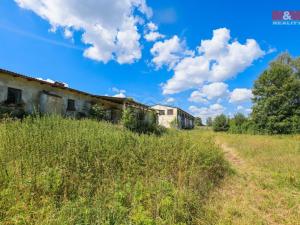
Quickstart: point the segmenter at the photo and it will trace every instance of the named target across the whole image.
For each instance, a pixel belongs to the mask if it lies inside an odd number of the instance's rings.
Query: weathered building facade
[[[151,107],[156,110],[158,114],[158,118],[159,124],[165,127],[169,128],[173,126],[174,126],[180,129],[193,129],[194,127],[194,118],[192,115],[177,107],[168,106],[164,105],[155,105]]]
[[[97,104],[101,105],[106,111],[108,120],[116,123],[121,119],[122,111],[128,107],[132,107],[143,112],[147,115],[147,113],[154,112],[154,110],[147,106],[127,98],[120,98],[94,95],[67,87],[62,83],[57,82],[51,83],[41,80],[2,69],[0,69],[0,107],[17,108],[22,108],[26,113],[30,114],[37,112],[44,114],[59,114],[64,116],[79,117],[83,117],[88,116],[92,105]],[[147,116],[145,116],[145,120],[147,120]]]

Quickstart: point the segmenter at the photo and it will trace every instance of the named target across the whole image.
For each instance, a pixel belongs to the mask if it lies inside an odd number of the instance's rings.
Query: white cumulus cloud
[[[165,37],[166,36],[162,34],[157,31],[158,30],[158,26],[152,22],[149,22],[146,27],[146,34],[144,36],[145,39],[150,42],[153,42],[159,39],[161,39]]]
[[[230,97],[229,102],[232,103],[238,103],[245,102],[251,100],[251,99],[253,96],[252,91],[251,89],[241,88],[237,88],[235,89],[230,93]]]
[[[213,37],[209,40],[202,40],[200,45],[197,49],[197,54],[190,56],[182,57],[184,58],[178,57],[173,60],[175,54],[171,54],[171,58],[168,54],[165,54],[164,60],[157,60],[156,58],[152,59],[159,62],[167,62],[169,58],[173,63],[174,76],[167,81],[163,86],[163,94],[174,94],[186,90],[199,87],[206,83],[219,82],[226,80],[235,76],[239,73],[243,71],[253,63],[257,59],[265,55],[265,53],[254,39],[247,39],[245,44],[242,44],[235,40],[231,41],[230,32],[227,28],[221,28],[213,31]],[[167,52],[171,52],[170,47]]]
[[[214,118],[219,115],[223,113],[224,113],[225,109],[222,105],[216,103],[216,104],[211,105],[208,107],[204,107],[190,106],[189,109],[190,112],[197,117],[201,117],[203,121],[206,121],[207,118],[210,117]]]
[[[126,63],[132,63],[141,58],[140,36],[138,29],[141,19],[140,17],[147,19],[151,17],[153,11],[147,5],[145,0],[120,0],[116,1],[106,0],[89,0],[87,1],[73,0],[15,0],[20,7],[34,12],[41,17],[49,22],[51,26],[51,31],[55,31],[59,28],[63,29],[65,37],[72,38],[74,31],[78,31],[83,32],[82,37],[82,42],[88,46],[84,52],[84,56],[94,60],[106,63],[111,60],[115,60],[121,64]]]
[[[170,97],[166,99],[166,103],[173,103],[177,100],[175,98],[171,97]]]
[[[115,87],[114,88],[113,86],[112,91],[116,93],[116,94],[112,96],[114,97],[125,98],[126,96],[126,90],[119,89]]]
[[[157,40],[165,37],[165,35],[161,34],[160,33],[155,31],[156,32],[149,32],[149,33],[144,35],[144,37],[147,41],[152,42],[156,41]]]
[[[183,58],[188,55],[192,54],[191,52],[186,49],[186,45],[184,41],[182,41],[175,35],[170,39],[162,41],[156,42],[150,51],[153,56],[152,62],[153,62],[157,69],[158,69],[165,65],[170,69],[171,69]]]
[[[191,94],[189,101],[194,102],[207,103],[209,99],[210,100],[216,98],[221,98],[227,96],[229,92],[228,89],[228,85],[222,82],[216,82],[206,85],[204,85],[200,90],[194,91]]]

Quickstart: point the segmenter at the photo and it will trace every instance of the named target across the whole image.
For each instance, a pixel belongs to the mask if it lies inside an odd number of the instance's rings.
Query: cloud
[[[161,39],[165,37],[165,35],[161,34],[156,30],[158,30],[158,26],[152,22],[149,22],[146,27],[146,31],[144,37],[147,41],[152,42],[157,41],[155,40]]]
[[[15,0],[20,7],[34,12],[41,17],[49,22],[51,26],[51,31],[55,31],[59,28],[64,29],[64,35],[68,38],[72,38],[74,31],[78,31],[83,32],[82,37],[82,42],[88,46],[84,51],[84,56],[94,60],[106,63],[111,60],[116,60],[119,64],[128,63],[132,63],[141,58],[140,35],[138,29],[141,20],[140,16],[146,20],[152,16],[152,10],[146,4],[145,0],[120,0],[116,1],[106,0],[92,0],[86,1],[62,0]]]
[[[189,109],[190,112],[197,117],[201,117],[201,118],[204,122],[209,117],[215,118],[217,116],[223,113],[224,113],[225,109],[222,105],[218,104],[213,104],[208,107],[204,107],[190,106]]]
[[[115,87],[114,88],[113,86],[112,91],[116,93],[116,94],[112,96],[114,97],[125,98],[126,96],[126,90],[119,89]]]
[[[228,85],[222,82],[216,82],[206,85],[205,85],[199,90],[192,92],[190,97],[189,100],[190,101],[192,102],[207,103],[209,99],[210,100],[216,98],[220,98],[228,95],[229,91],[228,90]]]
[[[238,107],[237,105],[237,110],[240,111],[244,110],[244,107],[240,105]]]
[[[152,62],[156,67],[158,69],[165,65],[166,66],[170,69],[172,69],[180,60],[188,55],[191,55],[192,53],[186,49],[186,45],[185,42],[180,40],[176,34],[172,38],[167,40],[156,42],[150,51],[153,56]]]
[[[53,84],[57,81],[55,81],[53,80],[48,78],[46,79],[42,79],[44,78],[37,77],[36,79],[46,82]],[[63,82],[58,82],[64,85],[65,87],[69,87],[69,85],[67,83]]]
[[[147,25],[147,27],[150,31],[154,31],[158,30],[158,26],[154,23],[153,22],[149,22]]]
[[[163,86],[163,94],[173,94],[198,87],[206,83],[217,82],[224,81],[235,76],[239,73],[244,71],[248,67],[257,59],[265,55],[265,53],[254,39],[247,39],[245,44],[242,44],[235,40],[230,42],[230,30],[223,28],[213,30],[213,35],[212,39],[206,40],[202,40],[200,45],[197,49],[197,54],[188,56],[182,58],[178,57],[173,60],[172,68],[174,72],[173,77],[166,82]],[[155,60],[159,62],[164,61],[164,62],[168,61],[167,59],[161,60]],[[175,58],[172,53],[170,59]]]
[[[56,82],[54,80],[50,79],[49,78],[45,79],[38,77],[36,79],[50,83],[54,84]]]
[[[144,37],[147,41],[152,42],[156,41],[157,40],[165,37],[165,35],[161,34],[158,32],[149,32],[149,33],[144,35]]]
[[[170,97],[166,99],[166,103],[173,103],[177,100],[175,98],[171,97]]]
[[[251,89],[241,88],[237,88],[235,89],[230,93],[230,97],[229,102],[232,103],[238,103],[245,102],[251,100],[251,99],[253,96],[252,91]]]
[[[237,105],[237,112],[242,113],[245,115],[249,115],[252,111],[252,109],[250,108],[246,108],[243,106],[239,105],[238,107]]]
[[[205,104],[209,102],[206,98],[206,96],[200,91],[193,91],[191,94],[189,99],[187,99],[191,102],[203,103]]]
[[[125,98],[127,96],[123,93],[120,93],[113,95],[113,97]]]

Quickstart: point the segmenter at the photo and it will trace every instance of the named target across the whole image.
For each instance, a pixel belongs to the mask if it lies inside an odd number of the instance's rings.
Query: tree
[[[255,125],[259,130],[261,132],[273,134],[278,134],[299,133],[300,131],[300,58],[294,59],[286,52],[278,57],[275,61],[271,63],[269,68],[263,72],[255,82],[253,90],[253,108],[252,117]]]
[[[229,121],[227,117],[223,114],[222,114],[218,116],[214,119],[213,124],[213,130],[218,132],[219,131],[228,131],[229,127]]]
[[[196,117],[195,120],[195,126],[203,126],[202,119],[200,117]]]
[[[213,122],[211,117],[208,117],[206,120],[206,125],[210,127],[212,126]]]
[[[246,130],[247,126],[243,125],[249,120],[245,117],[245,115],[241,113],[236,113],[233,118],[229,120],[229,131],[233,133],[244,133],[248,130]]]
[[[247,121],[247,119],[244,114],[240,113],[238,113],[234,115],[233,119],[235,123],[235,125],[240,126]]]

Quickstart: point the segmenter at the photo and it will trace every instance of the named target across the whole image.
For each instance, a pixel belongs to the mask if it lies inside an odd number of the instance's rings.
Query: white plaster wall
[[[8,87],[14,88],[22,90],[22,101],[25,105],[25,111],[31,113],[35,110],[39,110],[40,100],[40,96],[43,91],[51,92],[62,97],[63,105],[63,112],[66,112],[68,99],[72,99],[75,100],[75,106],[77,112],[82,112],[87,113],[90,107],[90,101],[94,100],[92,97],[81,94],[74,93],[68,90],[58,89],[60,88],[54,88],[48,85],[39,83],[34,81],[29,81],[22,78],[15,78],[10,75],[5,75],[7,74],[0,73],[0,103],[4,102],[7,98],[7,91]]]
[[[163,126],[167,128],[171,128],[171,123],[176,119],[177,115],[177,108],[168,107],[168,106],[157,105],[152,107],[152,108],[158,111],[159,110],[165,110],[165,115],[158,115],[158,121],[159,125]],[[173,115],[167,115],[167,110],[169,109],[173,109]]]

